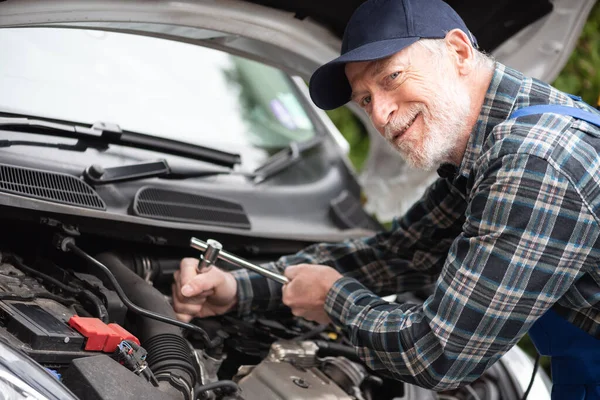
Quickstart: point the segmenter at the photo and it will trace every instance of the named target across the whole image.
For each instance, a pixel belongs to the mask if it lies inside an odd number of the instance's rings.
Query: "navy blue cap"
[[[449,31],[457,28],[463,30],[471,39],[472,44],[476,46],[476,41],[461,18],[448,4],[441,0],[368,0],[356,9],[349,21],[343,36],[341,56],[318,68],[311,77],[309,87],[312,100],[319,107],[326,110],[337,108],[350,100],[351,88],[345,74],[345,64],[349,62],[368,61],[389,57],[422,38],[444,38]]]

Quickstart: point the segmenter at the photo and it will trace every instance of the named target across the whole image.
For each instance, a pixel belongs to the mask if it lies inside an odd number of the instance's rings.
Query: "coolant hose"
[[[182,332],[179,327],[145,317],[136,314],[136,333],[142,345],[148,352],[148,364],[152,371],[159,381],[169,380],[172,385],[177,386],[177,380],[173,376],[179,376],[190,388],[194,388],[197,378],[187,342],[183,337]],[[117,255],[107,252],[98,255],[96,259],[105,265],[112,272],[126,294],[132,302],[139,306],[159,314],[176,319],[175,312],[162,293],[149,284],[127,267]]]
[[[326,356],[343,356],[353,361],[357,362],[362,363],[362,361],[356,352],[353,347],[348,346],[337,343],[324,341],[325,340],[315,340],[314,342],[319,349],[318,354],[323,357]]]

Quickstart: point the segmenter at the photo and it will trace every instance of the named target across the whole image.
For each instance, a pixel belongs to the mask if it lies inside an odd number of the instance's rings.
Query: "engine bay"
[[[116,243],[110,239],[80,234],[75,227],[58,226],[34,229],[23,226],[3,232],[0,253],[0,345],[14,351],[34,369],[41,371],[60,384],[61,389],[48,398],[118,399],[350,399],[363,400],[382,399],[515,399],[520,391],[499,362],[474,384],[448,393],[439,393],[400,382],[370,370],[362,363],[344,332],[330,325],[321,325],[293,316],[285,307],[272,311],[260,311],[248,318],[240,318],[234,313],[202,319],[194,318],[189,324],[176,320],[171,304],[170,287],[181,258],[194,252],[129,243]],[[24,376],[20,376],[29,387],[36,387]],[[0,358],[0,364],[7,368],[8,363]],[[220,267],[226,269],[233,267],[224,263]]]

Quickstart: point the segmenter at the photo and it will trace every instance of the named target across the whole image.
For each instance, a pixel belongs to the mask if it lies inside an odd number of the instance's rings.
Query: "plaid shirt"
[[[325,308],[334,323],[346,330],[359,356],[369,367],[404,381],[436,390],[452,389],[476,379],[524,336],[533,323],[551,307],[568,320],[596,337],[600,337],[600,270],[599,266],[600,250],[600,129],[583,121],[554,113],[508,119],[513,110],[536,104],[560,104],[594,110],[550,86],[497,63],[481,112],[472,132],[461,164],[454,178],[437,180],[403,218],[395,220],[391,230],[365,239],[356,239],[334,244],[316,244],[268,266],[281,271],[287,264],[310,263],[328,265],[344,273],[327,294]],[[239,289],[239,312],[243,314],[255,309],[273,308],[281,303],[281,285],[245,271],[235,271]],[[421,289],[428,286],[432,293],[423,304],[386,302],[379,296]]]

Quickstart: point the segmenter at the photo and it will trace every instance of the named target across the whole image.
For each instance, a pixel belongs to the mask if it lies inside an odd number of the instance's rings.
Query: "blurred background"
[[[590,14],[574,51],[564,68],[552,84],[557,88],[568,93],[580,96],[589,104],[600,108],[600,2],[597,2]],[[350,145],[349,157],[356,170],[360,171],[363,166],[369,147],[369,136],[361,123],[345,106],[328,112],[328,114]],[[519,345],[533,357],[538,353],[527,336],[520,341]],[[542,356],[540,364],[546,371],[550,375],[548,358]],[[389,221],[381,221],[385,226],[389,226]]]

